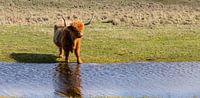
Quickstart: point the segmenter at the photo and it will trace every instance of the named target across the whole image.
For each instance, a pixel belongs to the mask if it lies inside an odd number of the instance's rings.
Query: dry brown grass
[[[86,20],[91,17],[91,13],[94,13],[95,17],[94,22],[98,23],[104,21],[108,21],[108,23],[112,23],[114,25],[134,26],[141,27],[150,27],[160,25],[172,24],[183,25],[187,25],[200,26],[200,7],[199,0],[148,0],[144,1],[136,0],[135,1],[131,0],[100,0],[102,1],[96,0],[91,1],[89,0],[32,0],[0,0],[0,24],[45,24],[52,25],[56,21],[58,16],[63,15],[66,17],[71,17],[75,16],[80,18]]]

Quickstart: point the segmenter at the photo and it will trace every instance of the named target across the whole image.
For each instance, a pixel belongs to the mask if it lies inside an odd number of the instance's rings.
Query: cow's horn
[[[92,15],[91,19],[86,23],[83,24],[85,25],[89,25],[94,17],[94,15]]]
[[[62,18],[64,22],[64,26],[66,27],[66,21],[64,17],[62,15]]]

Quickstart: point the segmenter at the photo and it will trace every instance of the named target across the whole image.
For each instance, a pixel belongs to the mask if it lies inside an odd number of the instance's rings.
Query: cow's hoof
[[[69,59],[65,59],[64,63],[65,61],[65,63],[69,63]]]
[[[64,59],[65,59],[65,55],[60,55],[57,57]]]
[[[83,62],[80,58],[77,62],[78,64],[82,64]]]

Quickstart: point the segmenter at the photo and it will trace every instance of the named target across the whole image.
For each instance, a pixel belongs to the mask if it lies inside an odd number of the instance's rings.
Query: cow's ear
[[[68,27],[64,27],[63,29],[65,33],[66,32],[68,31]]]
[[[67,29],[73,31],[73,27],[72,26],[68,26]]]

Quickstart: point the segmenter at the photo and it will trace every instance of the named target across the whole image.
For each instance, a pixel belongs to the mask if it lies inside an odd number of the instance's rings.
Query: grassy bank
[[[123,27],[113,26],[110,24],[94,24],[86,28],[84,37],[82,41],[81,53],[82,57],[85,62],[93,62],[104,63],[121,62],[144,61],[200,61],[200,29],[195,27],[187,27],[189,26],[182,27],[170,26],[150,28],[143,28]],[[57,47],[53,44],[52,40],[53,34],[53,30],[52,26],[39,26],[35,25],[27,26],[21,26],[17,25],[9,26],[2,25],[0,28],[0,61],[13,62],[13,61],[22,62],[32,62],[36,63],[45,62],[53,62],[60,61],[56,57],[58,51]],[[71,54],[70,61],[74,62],[75,58],[74,54]]]

